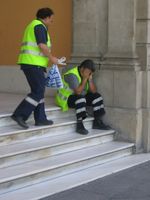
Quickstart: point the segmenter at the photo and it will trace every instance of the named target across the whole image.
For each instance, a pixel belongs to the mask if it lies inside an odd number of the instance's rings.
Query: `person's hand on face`
[[[89,77],[89,80],[92,80],[93,78],[93,73],[91,73]]]
[[[91,74],[91,70],[87,69],[84,69],[82,73],[83,78],[88,79],[89,79],[89,78]]]

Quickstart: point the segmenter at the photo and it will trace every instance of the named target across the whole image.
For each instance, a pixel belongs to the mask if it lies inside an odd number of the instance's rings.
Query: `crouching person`
[[[94,64],[92,60],[84,60],[80,65],[73,68],[69,70],[62,76],[64,87],[60,89],[57,91],[56,100],[56,104],[61,107],[63,111],[67,111],[70,108],[74,108],[76,111],[77,124],[76,128],[76,132],[80,134],[88,134],[88,130],[86,130],[84,126],[83,121],[87,116],[86,107],[88,106],[92,106],[93,108],[94,119],[92,128],[95,129],[99,129],[106,130],[110,129],[110,127],[104,124],[102,120],[103,115],[104,117],[105,111],[102,97],[96,90],[96,88],[92,78],[93,73],[95,72],[95,68]]]

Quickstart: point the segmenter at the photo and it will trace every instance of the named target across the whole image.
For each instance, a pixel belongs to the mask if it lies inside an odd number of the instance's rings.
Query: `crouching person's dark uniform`
[[[77,123],[76,132],[80,133],[81,134],[87,134],[88,132],[85,128],[82,121],[83,120],[87,117],[87,113],[86,110],[87,106],[92,106],[93,108],[94,118],[93,125],[93,129],[101,129],[106,130],[110,129],[110,127],[104,124],[102,120],[102,118],[105,113],[104,105],[102,96],[96,91],[96,88],[92,79],[92,74],[94,73],[95,69],[95,68],[94,64],[92,60],[86,60],[82,62],[80,66],[77,66],[73,68],[68,71],[63,75],[63,79],[64,87],[60,89],[57,91],[56,100],[56,104],[61,107],[63,111],[67,111],[70,108],[75,108],[76,112]]]

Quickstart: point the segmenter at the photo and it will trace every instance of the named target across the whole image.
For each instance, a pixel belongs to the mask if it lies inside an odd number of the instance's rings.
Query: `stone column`
[[[107,0],[73,0],[73,46],[71,59],[70,63],[79,63],[85,59],[89,58],[93,59],[96,63],[99,63],[102,55],[106,50],[107,42]]]
[[[105,68],[114,68],[130,70],[139,70],[139,64],[137,60],[136,49],[136,0],[109,0],[108,3],[108,48],[107,52],[105,56],[108,60],[103,64],[105,64]]]
[[[108,48],[105,57],[106,60],[103,62],[102,69],[99,74],[96,75],[97,84],[100,91],[102,91],[106,104],[108,112],[107,117],[108,122],[118,131],[118,138],[130,141],[135,143],[138,150],[142,147],[142,113],[141,104],[142,96],[141,92],[142,88],[142,74],[136,53],[136,0],[108,0]]]
[[[140,60],[142,68],[142,115],[143,113],[142,122],[143,122],[142,129],[143,146],[145,151],[150,151],[150,0],[146,0],[142,1],[141,0],[137,0],[137,40],[136,38],[137,44],[137,50]]]

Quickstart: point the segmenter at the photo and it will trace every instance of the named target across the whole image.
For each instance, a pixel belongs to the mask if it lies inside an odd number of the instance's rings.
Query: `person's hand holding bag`
[[[58,64],[61,65],[66,65],[66,61],[65,63],[66,59],[66,57],[60,57],[62,58],[58,59]]]

